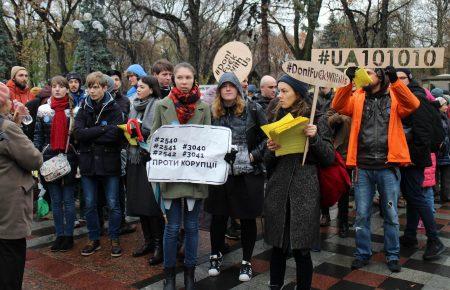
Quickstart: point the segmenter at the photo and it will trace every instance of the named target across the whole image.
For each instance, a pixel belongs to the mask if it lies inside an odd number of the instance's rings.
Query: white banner
[[[303,82],[308,84],[325,87],[341,87],[347,85],[349,81],[348,77],[342,72],[334,67],[322,65],[308,61],[292,60],[294,61],[286,61],[282,66],[283,71],[290,76]]]
[[[373,68],[384,68],[389,65],[398,68],[442,68],[444,64],[444,48],[441,47],[437,48],[432,47],[428,48],[339,48],[317,49],[312,49],[311,61],[319,64],[331,66],[338,68],[345,68],[349,66],[355,66]]]
[[[230,129],[225,127],[202,125],[165,125],[160,128],[152,135],[150,147],[151,160],[147,164],[147,170],[149,181],[154,182],[175,182],[194,183],[218,185],[226,183],[228,175],[229,165],[224,159],[225,154],[231,151],[232,134]]]

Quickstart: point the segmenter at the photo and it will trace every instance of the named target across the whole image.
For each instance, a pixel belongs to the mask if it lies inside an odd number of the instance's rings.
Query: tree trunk
[[[388,12],[389,4],[389,0],[382,0],[381,7],[380,21],[379,42],[380,47],[388,47],[388,25],[387,23],[389,10]]]
[[[262,32],[261,39],[261,59],[263,60],[261,64],[261,72],[264,76],[270,74],[269,51],[269,31],[268,18],[269,0],[262,0],[261,3],[261,28]]]
[[[49,80],[50,79],[51,71],[51,45],[50,38],[48,34],[46,34],[45,41],[44,40],[45,48],[46,61],[45,76],[45,80]]]
[[[61,74],[65,74],[68,73],[68,69],[66,63],[65,47],[61,39],[56,40],[53,37],[57,51],[58,61]]]

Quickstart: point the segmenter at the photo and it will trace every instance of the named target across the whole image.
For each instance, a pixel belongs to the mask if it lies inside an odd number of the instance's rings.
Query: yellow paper
[[[137,146],[137,142],[136,138],[132,138],[130,134],[128,133],[127,129],[127,125],[125,124],[121,125],[118,125],[118,127],[124,131],[124,134],[130,145],[132,145]]]
[[[368,85],[372,83],[372,80],[364,68],[358,68],[356,71],[354,81],[356,88],[358,88],[358,89]]]
[[[278,156],[297,153],[303,153],[305,148],[306,140],[307,139],[303,132],[305,127],[308,123],[310,119],[303,117],[298,117],[294,119],[290,113],[282,119],[274,123],[269,124],[261,127],[268,137],[281,146],[280,149],[275,151],[275,155]]]

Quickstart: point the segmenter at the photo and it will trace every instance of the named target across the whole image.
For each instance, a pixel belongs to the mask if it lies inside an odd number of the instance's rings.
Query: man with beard
[[[406,228],[403,235],[400,239],[401,246],[414,248],[418,245],[417,234],[417,226],[419,222],[419,216],[422,220],[426,231],[427,243],[423,256],[423,260],[428,260],[437,259],[445,251],[445,247],[439,238],[433,212],[433,203],[427,202],[429,199],[433,200],[433,191],[422,187],[425,178],[424,169],[432,165],[431,153],[439,151],[440,144],[444,141],[444,131],[441,121],[439,111],[427,100],[425,91],[412,77],[411,71],[405,68],[397,69],[397,76],[411,91],[420,100],[420,107],[413,113],[409,116],[403,119],[403,124],[406,134],[412,162],[412,166],[401,168],[401,191],[407,202],[407,219]]]
[[[10,96],[12,101],[16,100],[24,104],[31,100],[36,97],[30,92],[30,88],[28,86],[28,81],[29,77],[28,72],[25,67],[18,66],[14,66],[11,70],[11,78],[6,84],[10,91]]]
[[[68,73],[66,77],[69,83],[69,92],[72,97],[74,101],[75,106],[79,106],[80,104],[86,97],[85,91],[83,90],[81,86],[82,82],[82,79],[80,74],[76,72],[70,72],[72,73]]]
[[[402,81],[398,79],[395,68],[389,66],[385,69],[365,69],[373,82],[369,85],[352,93],[352,83],[337,90],[331,107],[342,114],[352,117],[352,122],[347,157],[347,166],[356,167],[355,198],[357,214],[355,222],[355,239],[356,245],[355,258],[350,268],[357,269],[367,266],[372,255],[370,222],[371,218],[373,199],[376,187],[381,197],[381,209],[384,215],[384,248],[388,269],[393,272],[399,272],[401,268],[399,261],[399,227],[397,203],[400,192],[400,166],[409,165],[411,161],[407,143],[401,120],[415,111],[420,105],[419,101]],[[353,81],[357,67],[349,67],[346,72],[347,76]]]

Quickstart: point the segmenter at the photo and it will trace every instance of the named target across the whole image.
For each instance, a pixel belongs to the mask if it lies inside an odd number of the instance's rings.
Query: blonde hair
[[[222,98],[220,94],[220,88],[218,88],[216,94],[216,96],[212,104],[212,114],[214,119],[218,119],[223,116],[225,115],[225,109],[223,105]],[[245,108],[245,102],[238,92],[238,94],[236,98],[236,104],[234,108],[234,112],[233,112],[236,116],[240,116],[243,112]]]

